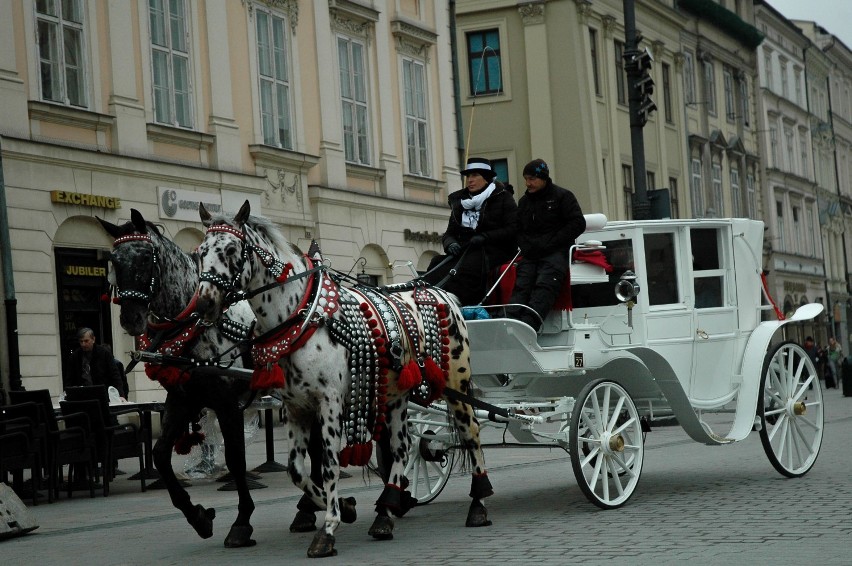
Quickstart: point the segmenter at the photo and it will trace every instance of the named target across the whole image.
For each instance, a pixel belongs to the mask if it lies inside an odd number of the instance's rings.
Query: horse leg
[[[322,462],[322,470],[323,486],[326,498],[326,513],[324,526],[318,530],[308,549],[307,555],[311,558],[333,556],[338,552],[334,547],[335,541],[334,534],[341,520],[340,513],[340,503],[338,499],[339,465],[338,452],[340,448],[342,431],[339,425],[341,421],[342,405],[339,392],[335,391],[326,391],[327,402],[321,405],[321,412],[318,416],[321,433],[322,449],[323,453]]]
[[[480,428],[471,406],[458,402],[448,401],[448,405],[452,411],[455,423],[465,449],[472,463],[473,472],[470,495],[472,499],[466,522],[466,527],[478,527],[489,526],[493,523],[487,518],[487,511],[481,500],[493,494],[493,488],[488,478],[484,463],[484,458],[481,447],[479,433]],[[467,383],[463,383],[463,389],[467,389]]]
[[[316,530],[316,512],[323,508],[316,504],[308,494],[304,493],[297,504],[297,513],[289,528],[290,532],[309,532]],[[321,485],[322,481],[322,445],[320,441],[320,433],[318,423],[314,421],[311,428],[307,451],[311,461],[311,471],[310,476],[311,482],[315,485]]]
[[[407,402],[403,397],[391,403],[388,404],[387,423],[387,430],[383,431],[379,443],[381,444],[386,436],[388,440],[386,448],[387,452],[382,454],[383,462],[383,479],[385,479],[385,487],[376,504],[377,517],[367,533],[377,540],[389,540],[393,538],[394,523],[388,512],[400,515],[404,505],[404,472],[410,440],[406,424],[406,410]]]
[[[203,539],[209,538],[213,535],[212,525],[215,515],[215,509],[206,509],[200,505],[193,506],[189,495],[179,482],[172,467],[171,456],[177,438],[188,430],[192,417],[190,409],[174,399],[170,392],[165,403],[165,409],[162,424],[162,432],[154,447],[152,452],[154,463],[167,489],[173,505],[183,513],[189,523]]]
[[[232,548],[254,546],[257,542],[251,538],[253,528],[250,523],[250,519],[255,507],[249,489],[246,477],[245,442],[244,431],[244,420],[242,412],[235,406],[216,412],[225,446],[225,460],[236,486],[238,494],[238,514],[224,542],[225,547]]]
[[[389,483],[391,467],[393,460],[390,443],[390,434],[383,434],[376,443],[378,470],[384,484]],[[402,475],[400,486],[402,489],[400,507],[390,509],[391,513],[397,517],[401,517],[417,505],[418,501],[413,497],[408,489],[409,481],[407,477]]]

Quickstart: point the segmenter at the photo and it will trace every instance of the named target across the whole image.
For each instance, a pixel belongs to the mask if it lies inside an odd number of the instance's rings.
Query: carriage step
[[[39,527],[34,518],[26,506],[14,492],[10,487],[3,483],[0,483],[0,540],[22,535],[31,531]]]

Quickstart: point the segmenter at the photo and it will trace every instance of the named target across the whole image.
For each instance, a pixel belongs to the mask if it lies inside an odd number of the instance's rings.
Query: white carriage
[[[764,228],[762,222],[744,219],[665,220],[608,222],[600,215],[588,215],[588,227],[575,249],[602,252],[613,268],[611,272],[591,263],[576,261],[571,266],[571,309],[551,311],[538,334],[525,323],[502,317],[504,306],[488,307],[491,319],[469,321],[473,390],[481,427],[500,426],[519,444],[560,447],[568,451],[577,482],[588,499],[601,508],[616,508],[627,502],[638,485],[644,458],[643,436],[657,423],[675,420],[692,439],[712,446],[742,440],[756,429],[770,462],[783,476],[800,477],[814,465],[822,441],[824,418],[820,383],[811,359],[799,344],[779,340],[782,325],[816,318],[823,308],[818,303],[801,306],[792,317],[783,321],[762,286],[761,254]],[[422,504],[435,499],[445,485],[461,452],[443,405],[409,408],[414,439],[407,469],[412,492]]]

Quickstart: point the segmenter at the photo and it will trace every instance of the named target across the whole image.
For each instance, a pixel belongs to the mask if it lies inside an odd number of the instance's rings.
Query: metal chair
[[[113,425],[107,424],[107,417],[111,416],[108,405],[99,400],[92,399],[78,401],[66,400],[59,403],[69,425],[74,421],[69,416],[74,413],[82,413],[86,415],[90,426],[90,433],[93,437],[95,442],[96,458],[101,465],[103,472],[103,490],[104,496],[109,496],[109,485],[114,476],[116,460],[136,457],[138,461],[140,470],[144,470],[144,444],[143,437],[138,427],[133,424]],[[145,479],[145,474],[140,474],[141,490],[146,492]]]
[[[10,400],[14,403],[30,402],[38,405],[47,431],[47,453],[45,465],[47,470],[48,488],[50,490],[49,501],[58,496],[63,476],[63,465],[86,464],[88,470],[90,497],[94,497],[94,489],[93,474],[96,463],[94,440],[87,432],[88,427],[74,426],[64,423],[64,428],[59,426],[66,418],[56,415],[49,389],[26,391],[9,391]],[[69,467],[68,496],[72,497],[73,483],[72,473]]]
[[[37,406],[32,403],[16,405],[8,405],[0,408],[0,481],[5,481],[9,472],[19,472],[13,481],[19,492],[23,487],[23,470],[31,469],[31,489],[33,506],[37,505],[38,491],[41,481],[42,455],[44,451],[42,444],[44,433],[42,428],[37,419]]]

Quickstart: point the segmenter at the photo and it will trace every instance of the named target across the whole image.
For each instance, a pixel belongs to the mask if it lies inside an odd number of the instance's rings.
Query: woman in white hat
[[[463,305],[475,305],[480,303],[488,289],[489,274],[492,269],[511,260],[517,251],[516,232],[517,206],[510,188],[495,180],[496,175],[489,160],[482,158],[470,158],[461,173],[465,178],[465,188],[450,194],[448,200],[451,212],[447,228],[441,240],[447,255],[437,257],[432,260],[425,280],[455,294]],[[435,271],[431,271],[449,256],[462,259],[449,259]],[[451,269],[455,269],[455,274],[447,277]]]

